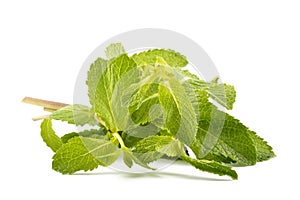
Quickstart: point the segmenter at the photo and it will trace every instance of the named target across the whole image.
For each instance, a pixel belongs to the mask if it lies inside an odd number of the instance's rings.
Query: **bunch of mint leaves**
[[[41,125],[41,135],[44,141],[54,152],[52,168],[63,174],[72,174],[81,170],[86,171],[96,169],[99,165],[108,166],[115,162],[121,154],[126,165],[131,168],[133,163],[152,170],[151,163],[159,159],[180,159],[200,170],[220,175],[226,175],[236,180],[239,175],[231,168],[237,166],[249,166],[259,162],[267,160],[275,156],[270,146],[254,132],[250,130],[238,120],[223,111],[232,109],[235,101],[236,93],[233,86],[227,84],[219,83],[217,79],[208,82],[202,80],[185,68],[189,64],[185,56],[172,50],[162,49],[154,49],[142,52],[129,56],[120,43],[113,43],[105,49],[106,59],[99,58],[92,63],[88,72],[86,83],[88,87],[88,93],[90,106],[76,104],[61,106],[56,109],[50,109],[51,114],[43,118]],[[56,134],[52,127],[52,120],[60,120],[78,126],[89,126],[85,131],[68,133],[61,137]]]

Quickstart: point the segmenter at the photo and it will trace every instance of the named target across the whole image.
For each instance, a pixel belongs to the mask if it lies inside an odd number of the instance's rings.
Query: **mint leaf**
[[[52,123],[51,119],[44,119],[42,123],[41,124],[41,135],[43,140],[47,145],[49,147],[55,152],[61,147],[63,143],[62,143],[61,139],[57,136],[52,128]]]
[[[98,123],[94,118],[94,112],[88,107],[83,105],[77,104],[73,105],[70,105],[62,108],[53,112],[50,116],[53,119],[58,120],[65,121],[71,124],[81,125],[82,126],[87,124],[92,125],[98,125]]]
[[[114,162],[118,157],[121,151],[117,149],[117,147],[109,141],[103,139],[99,139],[80,137],[75,137],[71,139],[59,149],[53,157],[52,168],[55,170],[64,174],[72,174],[78,171],[83,170],[85,171],[92,170],[99,166],[97,165],[108,166]]]
[[[88,72],[86,83],[88,87],[88,92],[89,100],[91,105],[94,105],[95,101],[95,95],[97,86],[102,75],[105,71],[108,66],[109,66],[110,62],[101,58],[99,58],[93,63],[92,63]]]
[[[148,163],[152,162],[160,158],[164,155],[166,155],[169,157],[178,157],[185,153],[184,147],[180,141],[170,136],[164,136],[154,135],[143,139],[137,142],[135,146],[133,151],[137,157],[143,161],[143,162]]]
[[[236,119],[229,115],[217,109],[213,104],[208,101],[207,95],[205,92],[199,93],[200,116],[199,123],[199,128],[197,133],[196,140],[190,146],[197,158],[202,159],[215,160],[224,162],[227,160],[234,160],[237,166],[238,165],[244,166],[256,164],[256,150],[252,140],[248,134],[249,129]]]
[[[145,168],[149,169],[154,170],[154,168],[149,167],[146,162],[143,161],[134,154],[129,150],[123,150],[123,160],[126,165],[130,168],[132,167],[133,163],[134,162],[139,165]]]
[[[112,62],[102,75],[97,85],[93,107],[93,109],[97,114],[105,123],[108,129],[114,132],[118,131],[118,128],[115,123],[114,115],[112,109],[112,95],[115,87],[120,78],[125,74],[136,67],[136,63],[125,54],[124,54],[119,57],[113,60]]]
[[[199,160],[191,158],[188,156],[184,155],[180,157],[182,160],[190,164],[196,168],[202,171],[204,171],[220,175],[221,176],[225,175],[229,176],[233,179],[235,180],[238,179],[238,176],[236,172],[229,167],[227,166],[225,166],[215,161],[203,160]]]
[[[138,66],[142,66],[146,64],[151,65],[155,65],[157,61],[157,57],[160,57],[164,59],[169,66],[174,67],[178,67],[180,68],[185,66],[189,63],[188,62],[185,56],[184,56],[179,53],[169,49],[153,49],[155,50],[150,50],[136,54],[135,53],[132,57],[137,64]]]
[[[90,129],[92,130],[86,130],[76,133],[78,132],[73,132],[66,134],[65,135],[61,137],[61,139],[64,144],[68,142],[71,138],[80,136],[85,137],[89,137],[99,139],[103,139],[105,138],[105,134],[100,128],[99,130],[95,129]]]
[[[166,120],[165,124],[163,128],[167,130],[169,134],[175,136],[184,143],[188,145],[194,140],[197,130],[197,120],[195,111],[193,106],[185,92],[183,87],[180,82],[175,79],[170,79],[168,82],[168,87],[160,85],[159,90],[159,100],[162,107],[164,108]]]
[[[275,157],[275,153],[273,152],[272,147],[268,145],[266,141],[265,141],[254,132],[252,131],[248,131],[248,134],[252,140],[255,146],[257,155],[257,162],[260,162],[268,160],[271,158]]]
[[[118,57],[123,54],[126,54],[125,50],[121,43],[113,43],[106,47],[105,53],[107,58],[110,59]]]
[[[197,76],[186,70],[182,70],[184,71],[178,72],[183,74],[189,78],[187,81],[190,86],[194,88],[196,92],[199,91],[205,91],[209,96],[211,98],[225,108],[229,110],[231,110],[235,101],[236,96],[236,92],[233,86],[226,84],[220,84],[215,80],[208,82],[206,82],[202,80]]]

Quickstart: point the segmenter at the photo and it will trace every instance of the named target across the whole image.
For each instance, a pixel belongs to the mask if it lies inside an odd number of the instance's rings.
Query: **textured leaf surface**
[[[70,105],[62,108],[53,112],[50,116],[53,119],[58,120],[65,121],[71,124],[81,125],[82,126],[87,124],[92,125],[98,125],[98,123],[94,118],[94,112],[88,107],[83,105],[77,104],[73,105]]]
[[[114,57],[119,57],[121,55],[126,53],[124,48],[121,43],[113,43],[108,46],[107,47],[105,51],[106,57],[109,59],[116,58]]]
[[[225,108],[229,110],[231,110],[235,101],[236,96],[236,92],[233,86],[226,84],[219,84],[216,79],[210,82],[206,82],[202,80],[197,76],[186,70],[179,72],[190,78],[187,82],[197,91],[206,91],[210,98],[211,98]]]
[[[222,176],[226,175],[231,177],[233,179],[237,179],[238,177],[237,173],[229,167],[227,166],[225,166],[215,161],[203,160],[199,160],[191,158],[188,156],[185,155],[181,157],[182,159],[183,160],[187,162],[191,165],[200,170],[216,174]]]
[[[64,174],[71,174],[81,170],[87,171],[92,170],[98,167],[98,165],[107,166],[111,164],[116,160],[120,153],[120,149],[118,150],[116,146],[109,141],[103,139],[99,139],[80,137],[75,137],[71,139],[59,149],[53,157],[52,168],[55,170],[60,172]]]
[[[164,136],[154,135],[143,139],[138,142],[137,143],[134,147],[134,148],[133,152],[144,162],[149,163],[154,161],[160,158],[164,155],[166,155],[170,157],[178,157],[185,153],[184,147],[180,141],[170,136]]]
[[[96,89],[100,79],[102,75],[105,71],[108,66],[109,66],[110,63],[111,62],[101,58],[99,58],[92,63],[88,72],[88,76],[86,82],[86,83],[88,87],[88,92],[89,100],[91,105],[94,105]]]
[[[51,119],[44,119],[42,123],[41,124],[41,135],[43,140],[47,145],[49,147],[55,152],[59,149],[62,145],[63,144],[61,140],[55,133],[52,127],[52,123]]]
[[[271,158],[275,157],[275,153],[273,151],[272,147],[268,145],[266,141],[265,141],[254,132],[252,131],[248,131],[248,133],[254,144],[256,149],[257,157],[257,162],[260,162],[268,160]]]
[[[161,57],[162,58],[167,62],[169,66],[174,67],[183,67],[187,65],[189,63],[188,62],[185,56],[184,56],[179,53],[172,50],[162,49],[153,49],[155,50],[151,50],[139,53],[140,54],[134,54],[132,57],[137,64],[137,65],[141,66],[147,64],[151,65],[155,65],[157,61],[157,57]]]
[[[206,93],[202,92],[203,93],[199,93],[200,108],[200,113],[199,128],[197,134],[196,139],[190,147],[194,152],[199,159],[215,160],[224,162],[230,160],[236,161],[236,164],[244,166],[247,165],[252,165],[256,163],[256,150],[252,140],[251,139],[248,134],[249,129],[239,121],[231,116],[217,109],[213,104],[209,102]]]
[[[159,90],[159,100],[161,105],[164,109],[166,120],[164,127],[169,133],[169,134],[174,136],[184,143],[188,145],[194,140],[197,130],[197,119],[195,111],[193,106],[190,100],[186,94],[184,89],[182,85],[178,80],[174,79],[170,79],[168,82],[168,87],[160,85]]]
[[[119,57],[113,60],[112,62],[102,75],[97,85],[93,107],[94,110],[97,114],[105,123],[107,128],[112,131],[116,132],[118,128],[116,127],[113,113],[112,108],[112,96],[115,86],[121,77],[125,74],[131,70],[136,67],[136,63],[125,54],[124,54]]]
[[[130,168],[132,167],[133,163],[133,162],[145,168],[149,169],[154,170],[154,168],[152,168],[149,166],[148,166],[146,162],[142,160],[138,157],[132,152],[129,150],[123,150],[123,160],[126,165]]]
[[[77,133],[78,132],[74,132],[68,133],[61,137],[61,139],[63,143],[67,143],[71,138],[80,136],[87,137],[95,138],[100,139],[104,139],[105,135],[105,134],[100,128],[99,130],[95,129],[90,129],[92,130],[87,130],[81,131]]]

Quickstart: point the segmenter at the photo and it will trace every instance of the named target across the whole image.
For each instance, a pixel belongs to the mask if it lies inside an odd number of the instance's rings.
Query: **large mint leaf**
[[[202,91],[198,93],[200,114],[199,126],[197,134],[196,139],[190,146],[193,151],[199,159],[217,160],[223,162],[234,160],[236,164],[241,166],[252,165],[256,163],[256,149],[252,140],[248,134],[249,129],[245,126],[238,120],[231,116],[217,109],[213,104],[208,101],[208,97],[206,93]]]
[[[77,104],[73,105],[70,105],[62,108],[53,112],[50,116],[53,119],[58,120],[65,121],[71,124],[81,125],[82,126],[87,124],[92,125],[97,125],[98,123],[94,118],[94,112],[88,107],[83,105]]]
[[[124,54],[119,57],[114,59],[109,66],[102,75],[97,85],[93,107],[94,110],[97,114],[105,123],[106,127],[110,130],[114,132],[118,131],[118,128],[115,123],[115,117],[112,108],[114,102],[112,100],[112,95],[116,85],[122,76],[127,73],[131,70],[136,67],[135,62],[125,54]]]
[[[164,125],[163,129],[167,130],[169,134],[174,136],[180,140],[184,143],[188,145],[194,140],[197,130],[197,116],[191,101],[186,94],[185,90],[182,84],[178,80],[174,78],[170,78],[165,85],[160,85],[159,90],[159,98],[160,104],[164,109],[166,121]]]
[[[74,137],[71,139],[59,149],[53,157],[52,168],[55,170],[60,172],[64,174],[72,174],[78,171],[83,170],[85,171],[92,170],[99,166],[97,165],[108,166],[114,162],[118,157],[121,151],[121,150],[117,148],[114,144],[107,140],[81,137]]]
[[[60,148],[63,144],[61,140],[55,133],[52,127],[52,123],[51,119],[44,119],[42,123],[41,124],[41,135],[43,140],[47,145],[49,147],[55,152]]]
[[[220,176],[224,176],[225,175],[229,176],[233,179],[237,179],[238,177],[237,173],[229,167],[227,166],[222,165],[222,164],[215,161],[205,160],[200,160],[194,159],[188,156],[184,155],[181,158],[181,159],[198,169],[204,171],[220,175]]]
[[[137,65],[142,66],[146,64],[153,65],[155,65],[157,61],[157,57],[161,57],[162,58],[167,62],[169,66],[174,67],[183,67],[187,65],[189,63],[188,62],[185,56],[184,56],[179,53],[172,50],[166,49],[154,49],[152,50],[145,51],[137,54],[134,54],[132,57],[137,64]]]

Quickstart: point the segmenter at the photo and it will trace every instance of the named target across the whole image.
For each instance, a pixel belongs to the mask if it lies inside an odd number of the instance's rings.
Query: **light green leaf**
[[[112,104],[115,102],[112,102],[112,95],[115,87],[118,82],[123,75],[127,73],[131,70],[136,67],[136,63],[125,54],[124,54],[119,57],[113,60],[111,64],[107,68],[101,77],[97,85],[93,107],[94,110],[97,114],[105,123],[107,128],[113,132],[119,131],[115,123],[115,117],[112,110]]]
[[[121,43],[113,43],[108,46],[107,47],[105,51],[106,57],[109,59],[115,58],[120,56],[121,55],[126,53],[125,49],[124,48]]]
[[[200,160],[194,159],[186,155],[184,155],[180,158],[184,161],[188,163],[198,169],[202,171],[204,171],[220,175],[221,176],[227,175],[228,176],[235,180],[238,179],[238,176],[236,172],[229,167],[227,166],[222,165],[222,164],[215,161],[204,160]]]
[[[92,170],[99,166],[97,165],[108,166],[114,162],[118,157],[121,151],[113,144],[110,141],[102,139],[87,138],[79,136],[81,137],[75,137],[71,139],[59,149],[53,157],[52,168],[55,170],[64,174],[72,174],[78,171],[83,170],[85,171]]]
[[[41,124],[41,135],[43,140],[47,145],[49,147],[55,152],[60,148],[63,144],[60,138],[57,136],[52,128],[52,123],[51,119],[44,119],[42,123]]]
[[[154,168],[151,168],[151,167],[147,165],[148,164],[140,159],[141,158],[136,157],[136,155],[128,149],[123,149],[123,160],[126,165],[130,168],[132,167],[133,163],[134,162],[139,165],[145,168],[149,169],[154,170]]]
[[[184,147],[182,143],[178,140],[170,136],[164,136],[154,135],[143,139],[137,142],[135,146],[133,151],[138,158],[144,162],[149,163],[154,161],[160,158],[164,155],[166,155],[170,157],[178,157],[185,153]]]
[[[254,132],[252,131],[248,131],[248,134],[252,140],[255,146],[257,155],[257,162],[260,162],[268,160],[271,158],[275,157],[275,153],[273,152],[272,147],[268,145],[266,141],[265,141]]]
[[[170,67],[183,67],[187,65],[189,63],[188,62],[185,56],[184,56],[179,53],[172,50],[166,49],[154,49],[152,50],[145,51],[137,54],[134,54],[132,57],[137,64],[138,66],[142,66],[146,64],[151,65],[155,65],[157,61],[157,57],[159,57],[163,58]]]
[[[133,164],[132,155],[131,153],[127,151],[123,151],[123,162],[130,168],[131,168]]]
[[[87,137],[95,138],[100,139],[104,139],[105,137],[105,133],[102,131],[104,130],[98,129],[99,130],[95,129],[90,129],[92,130],[87,130],[81,131],[77,133],[78,132],[74,132],[68,133],[61,137],[61,139],[64,144],[68,142],[71,138],[80,136]]]
[[[65,121],[71,124],[81,125],[82,126],[87,124],[92,125],[98,125],[98,123],[94,118],[94,112],[88,107],[83,105],[77,104],[73,105],[70,105],[62,108],[53,112],[50,116],[53,119],[58,120]]]
[[[187,80],[187,83],[197,91],[206,91],[209,96],[212,99],[225,108],[229,110],[231,110],[235,101],[236,96],[236,92],[233,86],[226,84],[218,84],[217,79],[210,82],[206,82],[202,80],[200,80],[200,78],[194,74],[193,74],[187,70],[182,70],[184,71],[178,72],[183,74],[188,77],[189,77],[189,80]]]
[[[205,92],[199,93],[199,103],[200,115],[199,126],[197,134],[196,139],[190,146],[193,151],[198,159],[217,160],[215,161],[225,162],[230,160],[234,160],[236,165],[246,166],[248,165],[252,165],[256,163],[256,150],[254,145],[251,139],[248,134],[249,129],[239,121],[231,116],[217,109],[213,104],[208,101],[207,95]]]
[[[101,58],[99,58],[92,63],[88,72],[88,76],[86,82],[86,83],[88,87],[88,92],[89,100],[91,105],[94,105],[96,89],[99,81],[101,77],[110,63],[110,61],[105,60]]]
[[[172,78],[168,80],[167,85],[160,85],[159,90],[159,100],[160,104],[164,109],[166,121],[163,129],[167,130],[170,135],[174,136],[184,143],[188,145],[194,140],[197,130],[197,116],[191,101],[186,94],[183,86],[176,78]]]

